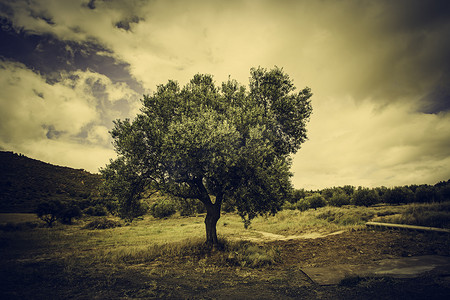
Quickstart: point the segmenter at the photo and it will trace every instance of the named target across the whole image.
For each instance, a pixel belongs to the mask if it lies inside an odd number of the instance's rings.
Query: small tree
[[[64,224],[71,224],[73,219],[81,216],[82,215],[81,211],[76,202],[72,201],[61,201],[58,199],[52,199],[47,201],[43,201],[39,203],[36,209],[36,213],[38,217],[42,220],[46,222],[49,227],[52,227],[55,221],[59,221]]]
[[[58,200],[49,200],[47,201],[43,201],[39,203],[36,209],[36,213],[38,217],[39,218],[45,222],[46,222],[49,227],[52,227],[54,222],[58,220],[58,217],[63,207],[62,203]]]
[[[319,193],[316,193],[312,195],[305,198],[306,203],[310,204],[309,205],[309,208],[312,208],[316,210],[317,208],[326,206],[326,201],[324,197]]]
[[[174,80],[158,87],[152,96],[144,96],[142,112],[133,120],[117,120],[111,133],[119,158],[108,165],[102,172],[108,186],[120,205],[121,215],[126,216],[129,211],[139,211],[138,201],[145,186],[153,185],[155,189],[177,197],[197,199],[204,204],[207,214],[205,219],[207,244],[217,244],[216,224],[220,217],[222,203],[230,201],[247,225],[256,215],[275,214],[290,195],[292,190],[290,179],[291,154],[297,151],[306,138],[306,124],[311,112],[310,89],[306,88],[296,93],[288,75],[278,68],[268,71],[262,68],[251,69],[249,92],[235,81],[229,80],[217,88],[211,75],[197,75],[182,89]]]

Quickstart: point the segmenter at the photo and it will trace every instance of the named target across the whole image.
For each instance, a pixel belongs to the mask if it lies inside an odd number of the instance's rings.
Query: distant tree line
[[[340,207],[346,205],[366,206],[366,207],[382,203],[393,205],[413,203],[428,203],[450,201],[450,180],[440,182],[434,185],[426,185],[428,184],[416,185],[398,186],[390,188],[382,186],[374,188],[356,187],[348,185],[338,187],[326,188],[321,190],[309,191],[302,189],[295,190],[291,198],[284,204],[284,209],[297,209],[303,211],[309,209],[316,209],[327,205],[331,206]]]
[[[399,186],[389,188],[384,186],[372,188],[358,187],[348,185],[317,190],[296,189],[286,200],[283,209],[298,210],[303,211],[328,206],[340,207],[345,205],[366,206],[366,207],[382,203],[390,205],[395,205],[413,203],[429,203],[450,201],[450,180],[431,185],[426,184]],[[119,215],[122,213],[120,205],[108,198],[108,194],[104,193],[100,189],[83,199],[76,199],[61,196],[41,201],[34,212],[50,227],[57,221],[64,224],[71,224],[73,220],[84,215],[93,216]],[[149,191],[144,199],[133,203],[137,206],[133,210],[136,217],[149,214],[156,218],[167,218],[178,212],[181,216],[190,216],[207,212],[204,206],[198,199],[178,198],[170,195],[158,194]],[[231,202],[223,207],[223,212],[235,212],[235,208]]]

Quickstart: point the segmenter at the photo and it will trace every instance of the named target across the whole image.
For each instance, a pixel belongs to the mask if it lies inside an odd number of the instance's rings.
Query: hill
[[[38,202],[42,200],[52,199],[69,200],[71,199],[81,201],[88,200],[92,192],[96,190],[101,181],[100,175],[90,173],[84,170],[58,166],[29,158],[23,155],[10,152],[0,151],[0,212],[5,213],[22,213],[33,212]]]

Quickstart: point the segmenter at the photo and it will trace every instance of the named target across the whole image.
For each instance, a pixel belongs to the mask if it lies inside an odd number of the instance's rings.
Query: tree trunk
[[[218,221],[220,217],[220,205],[218,205],[217,200],[215,204],[207,205],[206,210],[207,208],[207,214],[205,219],[206,231],[206,243],[209,245],[213,246],[217,246],[218,245],[218,241],[216,227]]]
[[[213,203],[207,190],[205,187],[201,178],[197,178],[194,182],[199,192],[198,199],[205,205],[207,212],[205,219],[206,235],[206,244],[207,244],[213,247],[217,247],[219,243],[218,242],[216,227],[217,223],[220,218],[221,207],[223,199],[223,194],[219,192],[216,196],[215,202]]]

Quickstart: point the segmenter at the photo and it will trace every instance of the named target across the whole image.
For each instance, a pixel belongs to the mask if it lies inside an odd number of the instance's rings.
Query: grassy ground
[[[367,260],[408,255],[436,254],[449,255],[450,244],[447,237],[405,233],[366,232],[363,224],[371,218],[396,216],[419,210],[410,206],[381,206],[368,208],[356,207],[334,208],[328,207],[302,212],[285,210],[274,216],[257,218],[246,231],[238,215],[232,214],[223,214],[217,226],[219,235],[223,243],[222,249],[211,252],[204,247],[204,216],[186,217],[177,216],[161,220],[147,216],[129,225],[100,230],[86,229],[88,224],[94,221],[105,222],[97,218],[82,219],[70,226],[58,224],[53,228],[38,226],[19,226],[21,222],[38,223],[33,215],[0,215],[0,279],[0,299],[79,299],[180,298],[234,298],[333,298],[342,294],[352,298],[359,295],[371,295],[373,288],[384,290],[400,286],[422,288],[419,292],[428,293],[428,287],[433,288],[437,294],[447,296],[450,289],[441,278],[422,278],[424,283],[396,280],[372,280],[368,289],[368,281],[361,280],[353,286],[319,287],[300,271],[302,266],[326,265],[334,262],[345,263],[363,263]],[[323,235],[342,230],[346,233],[315,240],[305,240],[275,241],[283,237],[317,233]],[[108,218],[120,223],[119,219]]]

